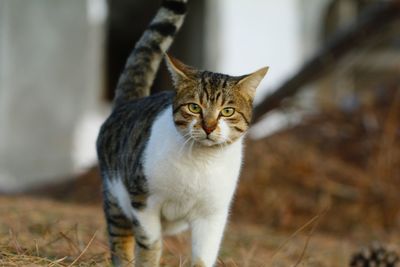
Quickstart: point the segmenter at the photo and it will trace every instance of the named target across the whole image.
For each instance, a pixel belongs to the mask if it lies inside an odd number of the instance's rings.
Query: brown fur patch
[[[136,251],[135,266],[142,267],[158,267],[159,265],[162,249],[162,243],[160,239],[153,244],[147,248],[143,248],[139,246],[137,246]]]
[[[205,267],[205,265],[201,259],[195,259],[192,264],[192,267]]]
[[[133,235],[129,236],[126,236],[110,237],[110,242],[112,250],[112,260],[115,265],[126,266],[130,266],[134,261],[134,240]]]

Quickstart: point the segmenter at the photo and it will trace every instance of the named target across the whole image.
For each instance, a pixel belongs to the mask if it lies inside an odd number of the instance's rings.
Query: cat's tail
[[[170,46],[175,35],[182,25],[186,12],[186,8],[187,0],[163,0],[162,4],[157,13],[144,33],[136,44],[134,49],[128,58],[124,69],[117,84],[115,99],[116,103],[128,101],[138,98],[144,97],[149,95],[151,86],[155,78],[157,71],[165,53]]]

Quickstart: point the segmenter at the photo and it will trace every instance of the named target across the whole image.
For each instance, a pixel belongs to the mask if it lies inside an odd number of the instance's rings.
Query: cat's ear
[[[239,81],[237,84],[240,88],[242,90],[252,97],[256,96],[255,95],[256,89],[268,71],[269,67],[264,67],[250,74],[246,75],[241,79]]]
[[[188,81],[192,79],[193,75],[195,74],[195,70],[192,68],[186,65],[177,59],[165,53],[165,57],[168,69],[171,75],[173,82],[176,87],[181,83],[184,81]]]

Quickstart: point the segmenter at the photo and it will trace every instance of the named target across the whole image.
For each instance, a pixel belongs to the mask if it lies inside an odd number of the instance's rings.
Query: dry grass
[[[1,249],[0,266],[68,266],[73,263],[76,266],[90,266],[98,264],[103,265],[107,264],[107,246],[101,233],[104,229],[102,215],[99,207],[82,206],[61,204],[56,202],[36,199],[32,198],[16,197],[10,198],[2,197],[0,201],[1,205],[0,242]]]
[[[335,109],[326,110],[298,126],[294,128],[262,140],[248,142],[246,159],[234,209],[234,215],[239,219],[249,222],[266,223],[270,226],[293,230],[300,224],[320,211],[328,207],[328,212],[321,222],[320,228],[331,233],[346,235],[350,232],[373,232],[377,238],[389,235],[400,228],[400,135],[400,91],[398,86],[387,92],[386,98],[363,106],[357,111],[349,113],[342,113]],[[251,206],[252,213],[247,212]]]
[[[2,196],[0,200],[1,205],[0,232],[0,266],[108,266],[109,264],[104,222],[101,208],[95,205],[89,206],[62,203],[54,201],[29,197],[8,197]],[[342,239],[326,234],[314,233],[309,240],[308,233],[315,221],[312,221],[297,233],[275,231],[267,226],[238,223],[233,222],[228,229],[220,256],[219,266],[287,266],[292,265],[301,258],[301,266],[346,266],[351,252],[355,250],[358,243],[350,238]],[[163,266],[189,266],[188,235],[183,235],[176,238],[165,239],[164,246]],[[303,251],[305,244],[309,241],[308,249]]]

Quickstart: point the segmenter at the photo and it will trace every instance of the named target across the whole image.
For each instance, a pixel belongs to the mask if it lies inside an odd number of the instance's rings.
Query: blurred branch
[[[310,60],[295,74],[269,95],[258,105],[255,108],[253,121],[257,121],[261,119],[264,114],[280,106],[282,100],[295,94],[305,85],[319,78],[336,66],[344,56],[358,47],[362,43],[371,39],[382,30],[382,28],[394,20],[400,18],[400,0],[394,0],[390,1],[382,1],[373,5],[360,14],[354,23],[344,30],[334,35],[318,53]]]

